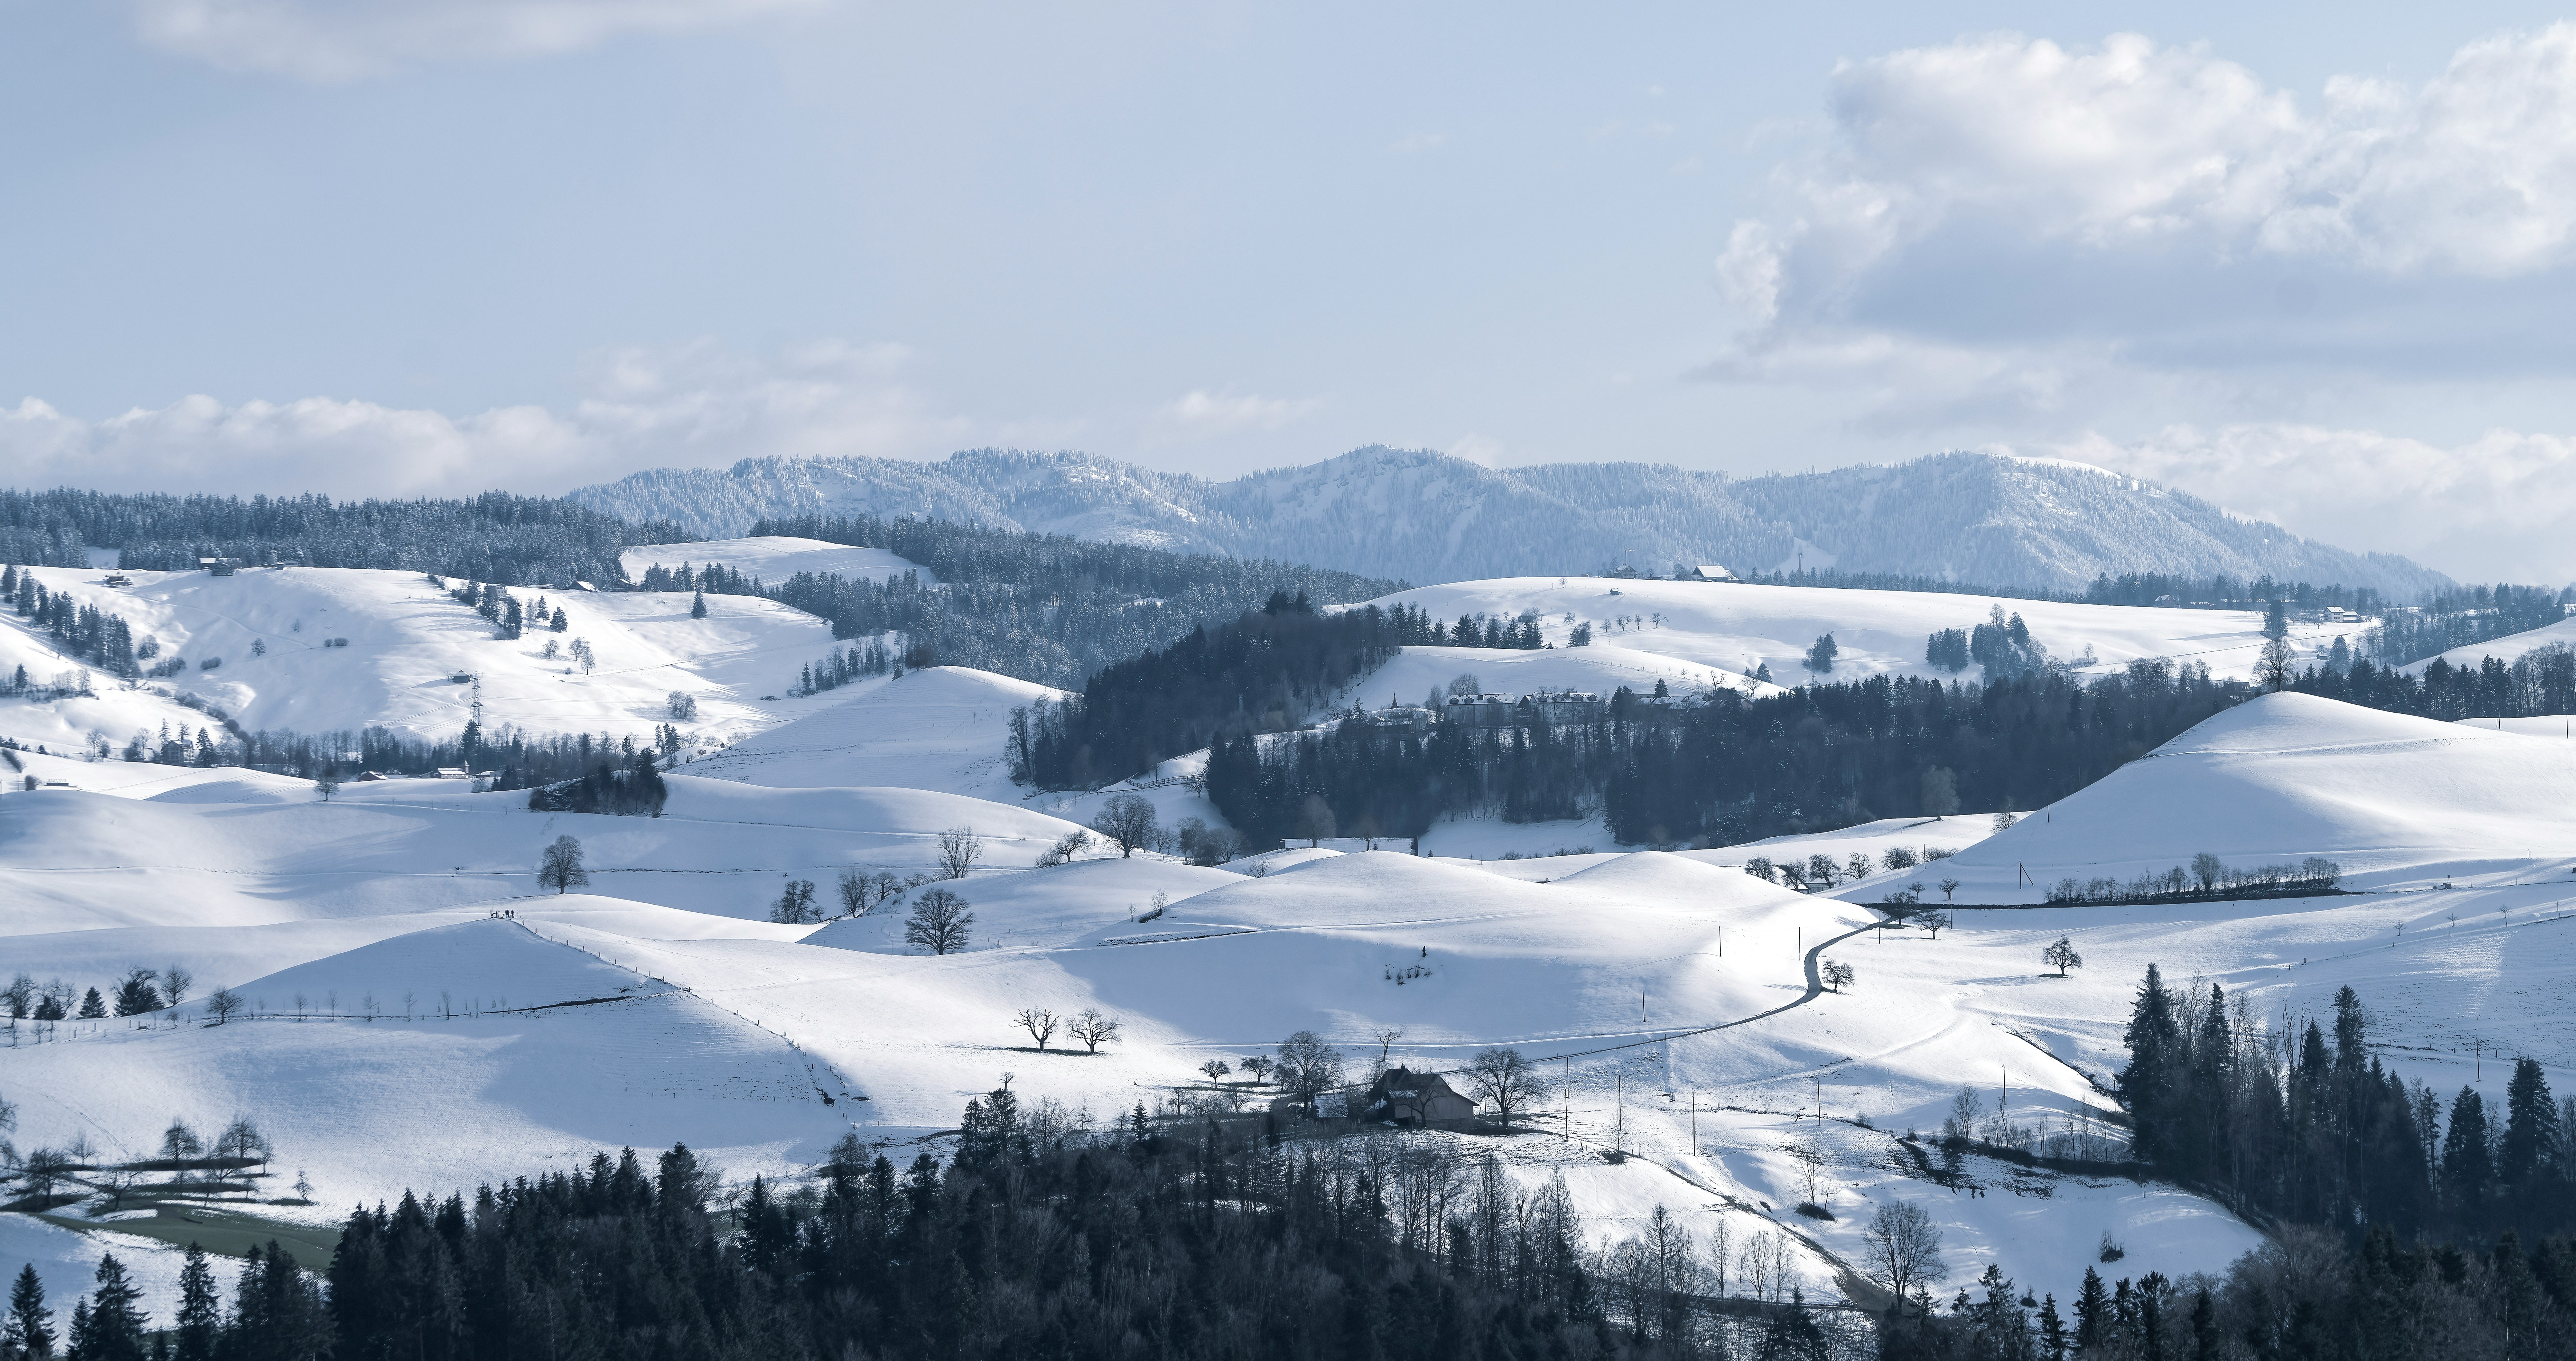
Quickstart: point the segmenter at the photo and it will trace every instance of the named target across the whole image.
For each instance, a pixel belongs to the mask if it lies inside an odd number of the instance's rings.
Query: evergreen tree
[[[2544,1196],[2544,1182],[2554,1170],[2549,1163],[2560,1143],[2559,1113],[2540,1065],[2528,1057],[2517,1060],[2507,1090],[2506,1126],[2498,1146],[2496,1176],[2503,1187],[2527,1208],[2539,1208],[2536,1202]]]
[[[181,1300],[173,1323],[173,1361],[216,1361],[222,1319],[220,1293],[213,1270],[202,1247],[192,1242],[186,1251],[179,1283]]]
[[[694,594],[690,613],[692,618],[702,619],[707,617],[707,607],[702,590]]]
[[[2482,1222],[2495,1181],[2491,1138],[2483,1099],[2473,1086],[2464,1085],[2452,1105],[2443,1141],[2441,1167],[2444,1195],[2454,1213],[2469,1223]]]
[[[97,988],[93,986],[87,989],[77,1011],[77,1019],[104,1019],[108,1013],[105,1000]]]
[[[13,1284],[9,1298],[8,1335],[10,1342],[26,1356],[33,1358],[51,1357],[56,1336],[52,1324],[52,1311],[46,1306],[44,1286],[31,1263],[23,1266]]]
[[[76,1352],[81,1361],[145,1361],[147,1317],[138,1306],[140,1291],[130,1283],[124,1266],[111,1254],[103,1254],[97,1272],[87,1320],[87,1341]]]
[[[2094,1268],[2087,1265],[2075,1306],[2076,1320],[2075,1343],[2077,1349],[2089,1356],[2109,1340],[2108,1331],[2110,1322],[2109,1303],[2103,1283]]]
[[[2169,1125],[2167,1108],[2184,1076],[2179,1070],[2183,1057],[2175,997],[2163,984],[2157,966],[2151,962],[2134,1000],[2132,1014],[2124,1039],[2132,1057],[2118,1080],[2118,1097],[2131,1112],[2135,1126],[2135,1142],[2142,1155],[2154,1160],[2173,1156],[2174,1132]]]

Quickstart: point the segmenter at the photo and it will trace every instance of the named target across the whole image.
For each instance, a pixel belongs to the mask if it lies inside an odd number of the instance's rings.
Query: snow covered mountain
[[[1804,567],[1913,575],[2008,587],[2079,588],[2101,573],[2140,572],[2335,582],[2410,598],[2449,579],[2402,556],[2352,553],[2237,516],[2186,493],[2082,465],[1962,452],[1902,464],[1743,480],[1650,464],[1563,464],[1497,470],[1438,453],[1377,448],[1222,482],[1081,454],[972,450],[933,464],[866,458],[744,460],[725,470],[652,470],[570,493],[568,499],[638,521],[668,519],[710,536],[741,535],[760,517],[810,513],[911,514],[1188,551],[1306,562],[1422,583],[1595,570],[1620,562],[1666,573],[1674,563],[1721,562],[1740,571]]]

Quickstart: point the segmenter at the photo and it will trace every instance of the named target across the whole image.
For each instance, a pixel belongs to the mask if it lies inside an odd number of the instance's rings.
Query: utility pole
[[[1693,1151],[1693,1156],[1699,1156],[1700,1148],[1696,1133],[1696,1092],[1693,1088],[1690,1094],[1690,1134]]]
[[[1614,1089],[1616,1105],[1614,1119],[1614,1149],[1624,1154],[1624,1072],[1614,1071]]]
[[[1823,1117],[1821,1095],[1821,1075],[1811,1075],[1814,1083],[1815,1115],[1821,1125]]]
[[[1571,1090],[1570,1067],[1570,1056],[1563,1059],[1563,1087],[1561,1123],[1565,1137],[1571,1140],[1570,1094]]]

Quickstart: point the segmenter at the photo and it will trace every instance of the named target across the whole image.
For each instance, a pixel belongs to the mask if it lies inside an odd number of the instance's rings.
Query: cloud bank
[[[330,82],[378,76],[423,63],[451,60],[524,58],[573,52],[623,35],[685,32],[813,6],[820,0],[130,0],[133,27],[140,38],[157,49],[231,70]]]

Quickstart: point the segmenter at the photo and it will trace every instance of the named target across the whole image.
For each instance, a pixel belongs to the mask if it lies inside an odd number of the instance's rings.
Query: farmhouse
[[[1473,1123],[1478,1105],[1451,1088],[1440,1074],[1397,1067],[1381,1075],[1361,1101],[1360,1120],[1417,1128],[1464,1129]]]

